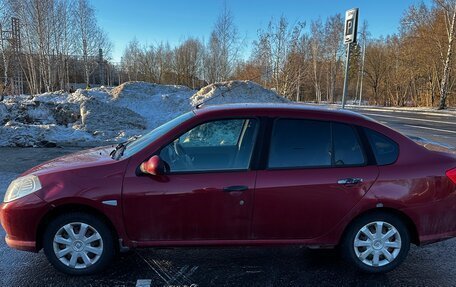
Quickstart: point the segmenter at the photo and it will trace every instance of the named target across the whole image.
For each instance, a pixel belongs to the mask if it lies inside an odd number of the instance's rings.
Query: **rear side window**
[[[333,140],[334,164],[335,166],[364,165],[366,162],[364,154],[358,135],[356,131],[352,126],[344,124],[333,123]]]
[[[272,134],[269,157],[269,168],[302,167],[322,167],[331,166],[331,126],[330,122],[295,119],[277,119],[275,123]]]
[[[329,167],[334,166],[340,167],[347,166],[358,166],[366,164],[366,158],[356,130],[350,125],[339,123],[334,123],[327,121],[322,121],[298,119],[278,119],[275,122],[272,134],[269,157],[269,168]]]
[[[365,128],[365,131],[375,156],[378,165],[386,165],[394,163],[397,160],[399,152],[399,147],[394,141],[383,135],[370,129]]]

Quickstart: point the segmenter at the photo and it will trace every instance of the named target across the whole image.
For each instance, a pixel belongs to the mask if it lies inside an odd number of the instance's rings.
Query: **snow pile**
[[[203,88],[191,97],[191,105],[195,106],[200,103],[205,102],[209,105],[233,103],[284,103],[289,101],[272,90],[267,89],[256,83],[251,81],[229,81],[227,82],[223,82],[211,84]]]
[[[138,133],[139,130],[144,130],[146,127],[144,123],[144,118],[140,115],[131,110],[118,107],[112,104],[112,98],[108,92],[109,91],[101,91],[97,89],[91,90],[78,90],[68,97],[69,102],[77,103],[79,108],[80,121],[74,123],[73,128],[85,131],[99,138],[106,139],[115,138],[119,136],[119,131],[130,130],[134,130],[133,134]]]
[[[78,121],[77,108],[63,99],[66,96],[61,93],[48,93],[36,97],[28,96],[24,96],[6,97],[4,101],[0,104],[0,146],[45,146],[54,145],[57,141],[62,144],[81,140],[83,141],[88,139],[85,133],[80,133],[68,126],[71,122]]]
[[[139,114],[146,119],[147,129],[152,129],[168,121],[181,114],[193,109],[189,103],[189,98],[196,92],[185,86],[169,85],[161,85],[143,82],[127,82],[111,90],[112,104],[118,107],[126,108]]]
[[[89,146],[113,143],[124,140],[132,136],[144,134],[148,130],[152,129],[195,107],[200,102],[207,101],[206,105],[229,103],[264,102],[275,103],[288,101],[275,93],[249,81],[232,81],[210,85],[197,92],[185,86],[163,85],[141,82],[128,82],[114,88],[99,87],[87,90],[80,89],[73,93],[68,93],[61,91],[33,96],[8,96],[0,104],[0,146],[53,146],[57,145],[78,146]]]
[[[144,118],[130,110],[117,107],[111,104],[112,98],[108,92],[97,89],[91,90],[78,90],[72,94],[61,92],[47,93],[35,96],[15,96],[7,97],[0,105],[0,131],[0,146],[19,146],[23,147],[34,146],[79,145],[97,145],[106,142],[113,142],[119,139],[124,139],[132,135],[143,133],[145,128]]]

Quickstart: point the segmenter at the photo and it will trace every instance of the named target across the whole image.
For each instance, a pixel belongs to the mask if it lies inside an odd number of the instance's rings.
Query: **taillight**
[[[447,171],[446,174],[448,178],[450,178],[451,181],[456,184],[456,168],[454,168],[452,169]]]

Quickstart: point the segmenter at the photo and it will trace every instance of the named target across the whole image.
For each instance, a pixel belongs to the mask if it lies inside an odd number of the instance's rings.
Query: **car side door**
[[[318,237],[330,231],[361,199],[367,192],[378,176],[378,170],[377,166],[370,164],[357,131],[353,126],[336,122],[302,119],[275,119],[272,130],[266,169],[258,171],[255,195],[255,204],[252,227],[253,239],[309,239]]]
[[[256,175],[256,171],[250,170],[250,164],[259,126],[259,120],[250,118],[233,118],[207,121],[174,138],[156,152],[169,168],[164,175],[159,176],[128,174],[125,177],[123,194],[124,216],[128,236],[134,241],[194,241],[217,240],[246,240],[250,235],[251,215],[253,204],[253,194]]]

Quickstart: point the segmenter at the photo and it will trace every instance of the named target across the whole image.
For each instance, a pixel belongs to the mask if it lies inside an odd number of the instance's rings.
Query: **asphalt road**
[[[339,258],[336,251],[328,250],[311,250],[299,247],[186,248],[168,249],[138,249],[122,255],[111,264],[110,268],[101,274],[85,277],[70,277],[56,271],[47,261],[42,251],[37,254],[18,251],[8,248],[4,241],[5,232],[0,227],[0,286],[138,286],[142,283],[146,286],[236,286],[456,286],[456,239],[446,241],[422,247],[412,247],[408,258],[398,269],[383,275],[369,275],[358,272]],[[370,110],[362,109],[361,112],[409,135],[440,143],[452,147],[456,147],[456,125],[454,116],[438,116],[430,114]],[[48,159],[77,150],[76,148],[30,149],[11,148],[0,148],[0,199],[10,181],[23,171]]]
[[[393,128],[413,138],[418,138],[441,144],[452,148],[456,148],[456,114],[432,112],[425,112],[396,110],[373,108],[367,108],[349,107],[348,109],[361,113]]]

